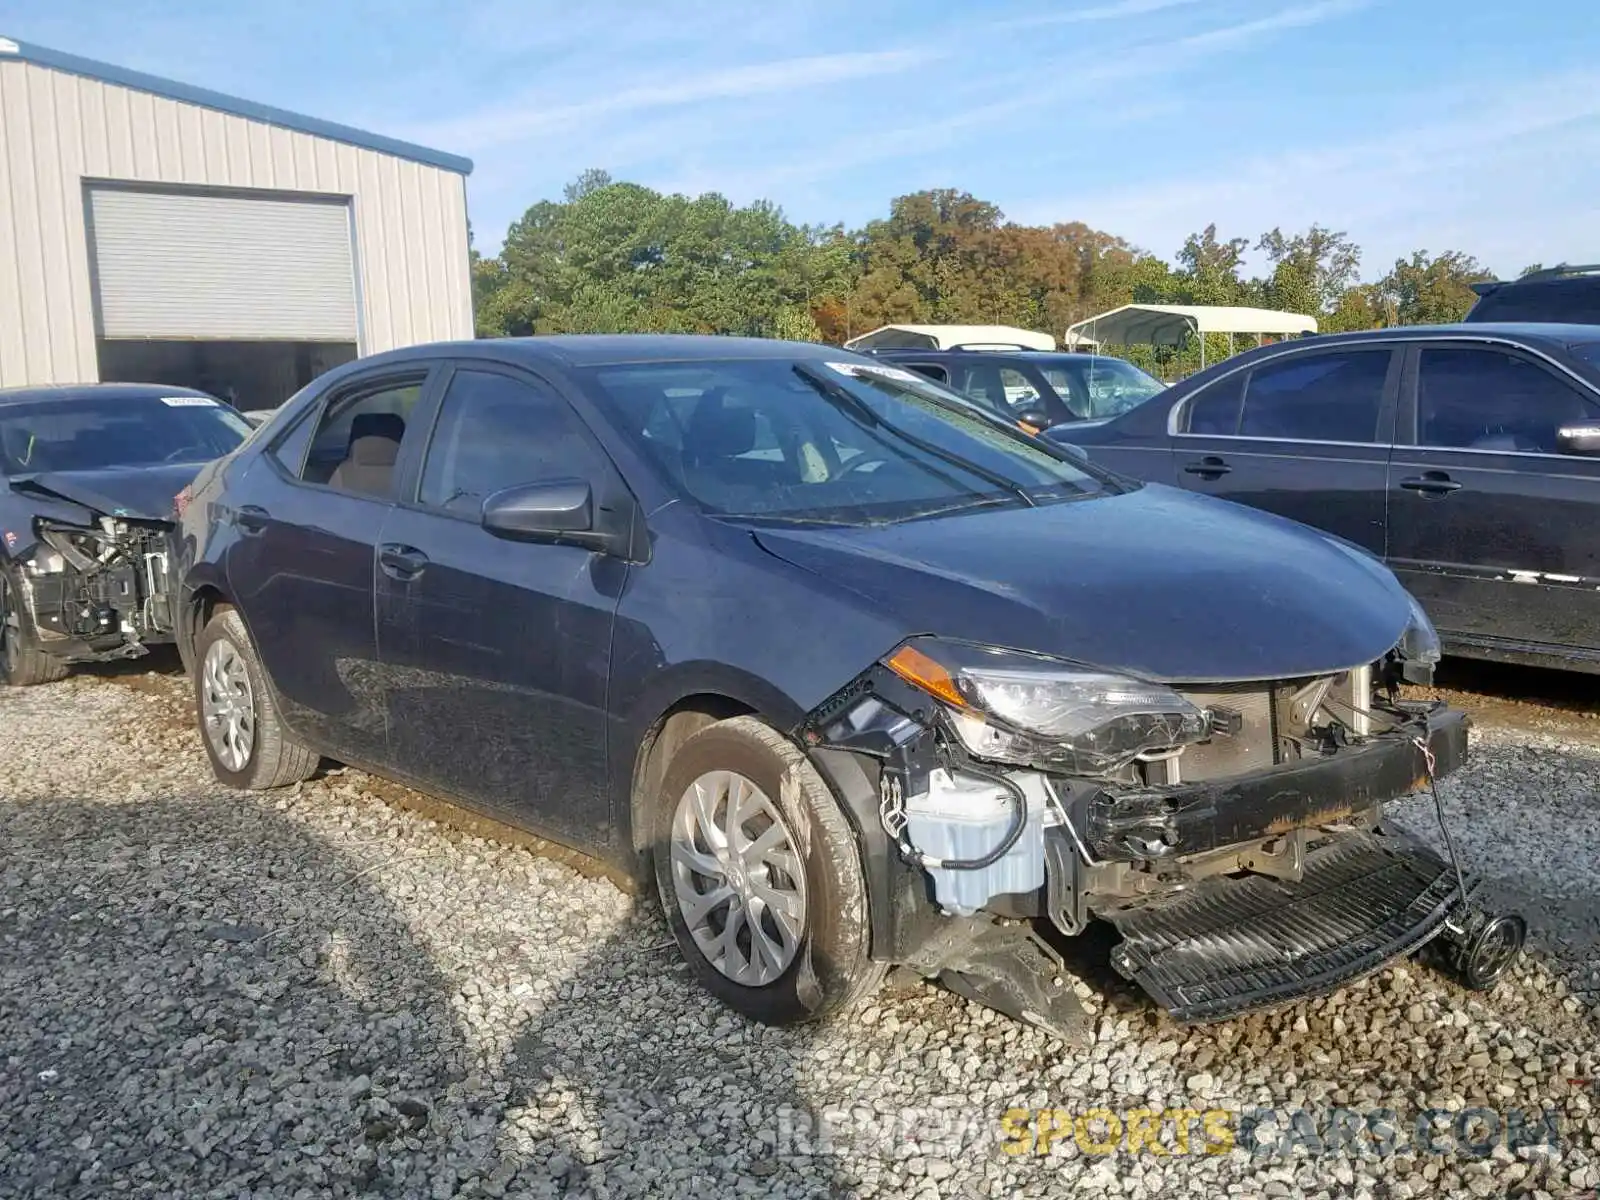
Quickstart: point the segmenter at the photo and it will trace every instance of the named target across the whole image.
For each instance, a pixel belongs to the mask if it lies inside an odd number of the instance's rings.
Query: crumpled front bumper
[[[1428,788],[1430,754],[1435,778],[1453,771],[1465,757],[1468,721],[1461,712],[1437,706],[1417,709],[1413,725],[1331,757],[1267,770],[1250,776],[1174,789],[1162,832],[1185,854],[1304,829],[1309,839],[1298,878],[1226,873],[1140,904],[1100,912],[1123,936],[1112,952],[1112,965],[1181,1021],[1216,1020],[1335,989],[1416,950],[1442,932],[1469,902],[1453,867],[1429,847],[1394,829],[1343,824],[1387,800]],[[1104,820],[1089,823],[1091,844],[1108,856],[1127,851],[1130,823]]]
[[[1084,831],[1094,857],[1103,861],[1135,861],[1158,855],[1191,855],[1270,837],[1297,829],[1334,824],[1381,803],[1425,789],[1428,785],[1428,753],[1434,758],[1433,775],[1443,778],[1465,760],[1470,719],[1463,712],[1440,705],[1417,706],[1412,725],[1325,757],[1312,757],[1232,778],[1190,783],[1132,793],[1099,792],[1084,798]]]

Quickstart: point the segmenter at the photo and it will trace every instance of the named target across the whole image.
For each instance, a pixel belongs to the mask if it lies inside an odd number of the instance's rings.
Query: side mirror
[[[509,540],[541,542],[564,542],[609,551],[617,540],[613,534],[596,528],[594,503],[590,484],[579,479],[514,486],[492,494],[484,500],[481,522],[486,531]]]
[[[1561,426],[1557,432],[1557,445],[1561,453],[1584,456],[1600,456],[1600,424]]]
[[[1038,430],[1043,430],[1052,424],[1051,416],[1042,405],[1030,405],[1014,411],[1015,418]]]

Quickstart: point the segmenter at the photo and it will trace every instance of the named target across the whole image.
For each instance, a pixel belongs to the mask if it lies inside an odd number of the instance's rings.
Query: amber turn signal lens
[[[899,648],[886,660],[886,664],[896,675],[936,697],[956,707],[965,708],[967,704],[949,673],[940,663],[908,644]]]

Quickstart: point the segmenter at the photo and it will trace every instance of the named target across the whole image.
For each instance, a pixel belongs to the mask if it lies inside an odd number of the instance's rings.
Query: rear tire
[[[68,675],[70,666],[65,662],[38,649],[32,624],[23,610],[14,568],[0,566],[0,683],[12,686],[33,686],[59,681]]]
[[[664,915],[693,974],[706,989],[731,1008],[759,1022],[778,1026],[813,1021],[854,1006],[878,988],[888,968],[870,959],[867,892],[856,839],[831,790],[797,747],[758,718],[743,716],[711,724],[687,740],[670,761],[658,797],[652,859]]]
[[[224,784],[242,790],[262,790],[290,785],[312,776],[321,757],[293,736],[283,725],[272,691],[242,620],[232,607],[219,606],[196,641],[194,679],[196,712],[201,738],[216,777]]]

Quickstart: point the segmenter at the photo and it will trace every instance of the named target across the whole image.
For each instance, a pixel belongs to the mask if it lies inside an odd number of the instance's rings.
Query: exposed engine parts
[[[39,519],[35,528],[39,544],[20,561],[19,590],[41,645],[76,660],[99,660],[138,656],[146,652],[146,642],[165,639],[172,629],[165,526],[101,516],[96,526],[78,526]]]
[[[1517,958],[1526,926],[1520,917],[1479,912],[1452,852],[1446,857],[1383,823],[1383,804],[1427,787],[1456,768],[1466,749],[1466,717],[1443,706],[1404,702],[1396,695],[1404,664],[1386,661],[1352,671],[1290,680],[1148,689],[1091,679],[1138,718],[1107,737],[1085,721],[1071,728],[1078,750],[1019,762],[1018,750],[1038,743],[1038,731],[1012,729],[991,710],[1001,701],[1042,714],[1041,687],[990,668],[987,676],[1010,688],[986,713],[923,658],[911,674],[886,659],[818,708],[798,732],[813,748],[851,752],[876,763],[880,824],[909,870],[922,878],[928,905],[979,943],[1019,920],[1076,936],[1096,917],[1115,926],[1125,938],[1112,962],[1182,1020],[1210,1020],[1331,988],[1438,938],[1450,965],[1471,986],[1491,986]],[[955,972],[988,1002],[1029,993],[1029,979],[978,979],[1024,959],[1012,943],[992,954],[970,946],[941,967],[936,923],[929,948],[909,952],[931,974]],[[1174,744],[1154,746],[1147,735],[1163,726],[1139,715],[1150,707],[1199,715],[1169,722]],[[1061,769],[1067,761],[1095,768],[1082,774]],[[1049,719],[1079,697],[1068,692]]]

